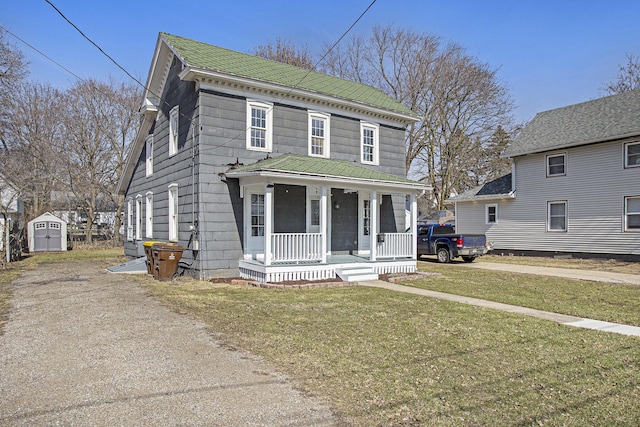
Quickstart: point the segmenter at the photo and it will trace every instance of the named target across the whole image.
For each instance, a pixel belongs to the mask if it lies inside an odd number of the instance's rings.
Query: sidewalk
[[[640,275],[619,273],[593,270],[584,270],[576,269],[523,265],[481,262],[468,263],[459,265],[471,268],[532,274],[567,278],[583,280],[622,284],[640,285]]]
[[[625,325],[582,318],[517,306],[469,297],[428,290],[388,282],[379,280],[374,281],[367,281],[358,283],[362,286],[375,287],[399,292],[403,292],[418,295],[472,305],[513,313],[531,316],[542,319],[549,320],[569,326],[579,327],[640,337],[640,327]]]

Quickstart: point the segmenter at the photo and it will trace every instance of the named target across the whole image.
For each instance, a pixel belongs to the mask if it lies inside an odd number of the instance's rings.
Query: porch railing
[[[321,246],[321,233],[277,233],[271,235],[271,246],[272,262],[299,262],[322,261]]]
[[[383,233],[384,241],[377,243],[377,257],[384,258],[413,257],[413,233]]]

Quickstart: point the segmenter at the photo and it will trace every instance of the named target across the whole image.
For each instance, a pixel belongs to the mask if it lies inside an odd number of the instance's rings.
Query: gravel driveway
[[[64,425],[127,426],[331,426],[341,424],[327,406],[296,391],[290,382],[257,357],[230,349],[217,342],[200,322],[174,312],[146,294],[141,287],[125,275],[107,273],[92,262],[77,262],[66,264],[44,264],[22,276],[13,286],[13,309],[0,342],[0,426]]]

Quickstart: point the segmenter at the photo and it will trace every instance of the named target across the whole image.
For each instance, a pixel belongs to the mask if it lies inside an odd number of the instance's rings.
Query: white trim
[[[127,241],[134,241],[134,232],[135,216],[134,211],[133,198],[130,197],[127,201]]]
[[[168,186],[168,216],[169,214],[168,223],[168,240],[172,242],[177,242],[179,239],[179,191],[177,183],[173,183]]]
[[[560,153],[547,154],[545,157],[546,173],[546,177],[553,177],[566,176],[568,168],[568,156],[566,152]],[[563,157],[563,173],[550,173],[550,166],[549,162],[551,158],[556,158],[559,157]]]
[[[153,175],[153,155],[154,143],[153,134],[149,134],[145,140],[145,153],[146,175],[147,177]]]
[[[273,104],[267,102],[247,99],[246,106],[246,150],[272,152],[273,125]],[[264,130],[264,147],[257,147],[252,144],[252,109],[265,110],[265,117],[264,119],[265,123],[264,128],[260,127],[256,129],[260,130]]]
[[[136,204],[135,205],[135,240],[142,240],[142,195],[138,194],[135,199]]]
[[[330,114],[309,110],[308,113],[308,155],[314,157],[330,158]],[[319,120],[324,123],[322,141],[322,154],[313,153],[313,141],[314,135],[312,135],[313,125],[312,127],[313,120]]]
[[[638,199],[640,202],[640,195],[638,196],[625,196],[624,199],[623,215],[624,219],[623,224],[624,222],[624,232],[629,232],[633,233],[640,232],[640,228],[637,228],[629,229],[628,224],[629,211],[628,210],[628,203],[629,199]],[[633,212],[630,214],[635,215],[640,215],[640,210],[637,212]]]
[[[375,123],[360,121],[360,159],[362,164],[377,165],[379,164],[379,147],[380,143],[379,130],[379,125]],[[373,152],[370,154],[372,156],[372,160],[365,159],[365,153],[364,134],[365,130],[373,130]],[[367,156],[369,155],[367,152]]]
[[[495,204],[485,204],[485,224],[489,225],[492,224],[497,224],[498,222],[498,204],[493,203]],[[495,220],[491,221],[490,221],[489,217],[490,217],[489,209],[493,207],[494,209],[495,207],[494,215],[493,213],[494,219]]]
[[[624,167],[625,169],[630,168],[636,168],[640,167],[640,163],[630,165],[628,162],[629,157],[628,148],[630,146],[636,146],[636,145],[640,147],[640,141],[631,141],[633,142],[628,142],[624,144],[623,152],[624,154]],[[639,155],[639,159],[640,157],[640,153]]]
[[[172,156],[178,153],[179,126],[179,106],[177,105],[170,110],[169,119],[169,156]]]
[[[547,209],[546,232],[553,232],[555,233],[560,232],[564,233],[568,231],[569,226],[568,221],[569,221],[568,214],[568,200],[554,200],[552,201],[547,201]],[[562,203],[564,206],[564,229],[551,229],[551,205],[557,205]]]
[[[145,214],[146,218],[145,235],[146,238],[153,238],[153,192],[147,192],[145,196]]]

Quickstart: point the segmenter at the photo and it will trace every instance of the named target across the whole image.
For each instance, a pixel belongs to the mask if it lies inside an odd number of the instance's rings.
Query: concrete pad
[[[584,328],[598,330],[608,332],[612,332],[621,334],[640,337],[640,327],[638,327],[620,324],[589,319],[583,319],[576,322],[572,322],[564,323],[565,325]]]

